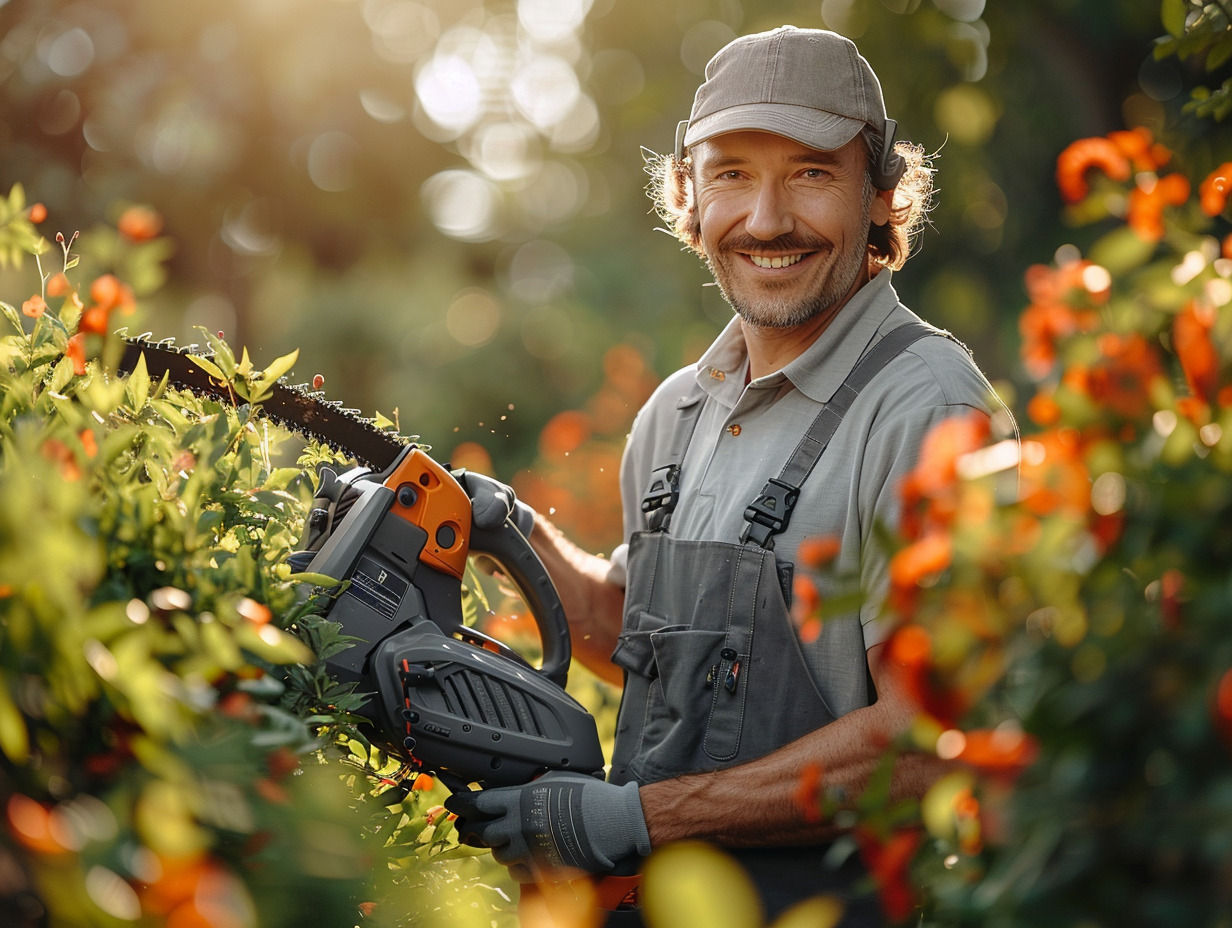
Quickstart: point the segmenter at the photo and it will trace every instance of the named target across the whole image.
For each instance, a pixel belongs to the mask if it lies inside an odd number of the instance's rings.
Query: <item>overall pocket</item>
[[[647,773],[660,777],[711,769],[715,766],[701,748],[706,735],[715,685],[712,669],[719,661],[725,635],[719,631],[696,630],[678,626],[665,628],[649,635],[657,679],[649,688],[639,765]]]

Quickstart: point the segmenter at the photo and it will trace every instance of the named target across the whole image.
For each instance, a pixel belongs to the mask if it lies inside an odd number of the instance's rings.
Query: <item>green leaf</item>
[[[16,308],[6,302],[0,301],[0,307],[10,322],[18,332],[24,335],[24,328],[21,316]]]
[[[298,349],[276,359],[263,371],[261,379],[268,382],[275,382],[289,372],[294,366],[298,359],[299,350]]]
[[[72,380],[74,376],[73,362],[68,357],[62,357],[55,367],[47,386],[54,393],[62,393],[64,389]]]
[[[126,386],[126,394],[134,412],[140,412],[148,402],[150,391],[150,381],[144,353],[138,356],[137,362],[128,378]]]
[[[1215,71],[1224,65],[1232,56],[1232,34],[1225,34],[1212,48],[1206,57],[1205,68],[1208,73]]]
[[[219,367],[210,360],[202,356],[196,355],[189,355],[190,359],[213,378],[222,383],[228,382],[228,377]]]
[[[322,574],[310,572],[303,572],[290,574],[289,581],[296,583],[308,584],[317,587],[330,588],[340,585],[341,581]]]
[[[1163,0],[1161,7],[1161,16],[1162,24],[1169,34],[1176,38],[1184,36],[1188,5],[1186,0]]]
[[[24,718],[12,700],[6,685],[0,685],[0,749],[13,763],[20,765],[25,763],[29,755],[29,737]]]

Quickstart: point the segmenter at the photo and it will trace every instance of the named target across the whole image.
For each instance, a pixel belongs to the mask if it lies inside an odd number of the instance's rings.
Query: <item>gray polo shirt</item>
[[[878,526],[898,526],[900,479],[914,467],[922,439],[931,426],[946,417],[978,410],[987,415],[1002,409],[990,385],[963,348],[950,339],[934,337],[917,340],[872,381],[851,408],[802,490],[788,528],[775,539],[776,557],[794,562],[798,544],[809,537],[840,538],[840,553],[828,569],[810,574],[825,601],[839,602],[857,580],[865,596],[863,604],[840,615],[827,614],[820,638],[803,646],[805,657],[831,708],[839,715],[869,703],[865,649],[885,639],[888,630],[878,618],[887,586],[888,549],[880,542]],[[621,481],[625,538],[647,527],[639,506],[654,467],[665,464],[671,437],[678,425],[678,403],[698,383],[708,396],[682,466],[680,500],[670,525],[671,534],[680,539],[738,542],[745,523],[742,514],[770,477],[777,477],[792,449],[865,350],[889,331],[919,318],[899,302],[888,272],[882,272],[857,292],[818,339],[804,353],[781,370],[747,384],[748,357],[739,319],[734,318],[695,366],[682,369],[666,379],[636,417],[622,461]],[[626,553],[623,546],[613,554],[614,575],[619,577]]]

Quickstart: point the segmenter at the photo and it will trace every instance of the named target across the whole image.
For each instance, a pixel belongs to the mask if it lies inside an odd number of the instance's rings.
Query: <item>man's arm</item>
[[[854,799],[861,793],[891,742],[909,728],[918,708],[900,684],[895,671],[884,658],[885,645],[876,645],[867,652],[878,695],[875,704],[853,711],[823,727],[755,761],[711,773],[690,775],[640,786],[640,795],[652,846],[688,839],[701,839],[728,846],[809,844],[832,839],[841,831],[831,822],[808,817],[798,795],[808,769],[819,766],[822,774],[816,800],[831,790]],[[920,797],[950,766],[933,755],[907,754],[897,760],[892,780],[891,798]]]
[[[540,514],[536,514],[530,541],[557,589],[571,630],[573,656],[601,679],[619,686],[623,681],[622,671],[610,661],[622,625],[624,588],[611,580],[612,562],[586,552],[569,541],[560,530]]]

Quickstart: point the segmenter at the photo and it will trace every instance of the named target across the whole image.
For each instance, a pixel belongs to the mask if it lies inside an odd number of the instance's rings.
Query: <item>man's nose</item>
[[[747,233],[766,242],[794,230],[795,217],[788,196],[777,184],[766,183],[758,186],[755,192],[745,224]]]

